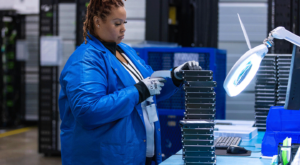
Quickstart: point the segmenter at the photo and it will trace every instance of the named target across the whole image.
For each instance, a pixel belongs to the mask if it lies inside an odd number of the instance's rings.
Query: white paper
[[[62,46],[61,38],[56,36],[51,37],[47,37],[43,36],[40,40],[40,53],[41,59],[40,61],[42,66],[58,66],[61,64]]]
[[[158,121],[158,115],[157,117],[156,107],[154,103],[152,104],[151,104],[147,106],[146,105],[146,109],[148,116],[148,118],[150,123],[154,123],[154,122]]]
[[[151,78],[156,78],[160,77],[165,78],[171,78],[171,71],[167,70],[163,70],[159,71],[155,71],[151,76]]]

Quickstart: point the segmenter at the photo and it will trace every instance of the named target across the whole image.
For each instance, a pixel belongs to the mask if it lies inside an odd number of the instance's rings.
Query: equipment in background
[[[184,120],[180,121],[182,134],[183,155],[183,159],[186,165],[189,165],[197,163],[201,163],[216,164],[216,160],[214,140],[214,129],[215,123],[214,123],[216,108],[215,96],[214,87],[216,87],[216,82],[212,80],[213,73],[210,71],[200,70],[202,71],[189,71],[182,71],[184,83],[185,97],[185,115]]]
[[[268,0],[268,30],[267,32],[271,31],[277,27],[279,26],[283,26],[289,31],[297,35],[300,35],[300,0]],[[268,51],[273,54],[291,54],[293,50],[293,44],[286,42],[282,40],[275,40],[274,42],[274,46]]]
[[[219,0],[211,0],[207,1],[195,0],[172,0],[168,1],[162,0],[146,0],[146,32],[145,36],[147,41],[160,41],[177,43],[184,47],[211,47],[218,48],[218,20]]]
[[[0,46],[1,48],[0,53],[1,57],[0,62],[1,69],[0,70],[0,83],[1,87],[0,92],[0,105],[1,103],[0,112],[0,127],[15,127],[23,124],[25,117],[25,61],[18,61],[16,53],[17,41],[19,39],[25,39],[25,16],[16,14],[16,11],[6,10],[4,11],[0,11],[0,29],[1,33],[0,38]]]
[[[41,54],[43,53],[42,46],[41,38],[44,36],[58,36],[58,0],[40,0],[40,10],[39,43],[39,95],[38,99],[39,109],[39,121],[38,138],[39,136],[38,149],[39,153],[42,153],[46,155],[60,155],[59,146],[59,130],[58,132],[59,124],[58,98],[59,87],[58,72],[58,66],[45,66],[41,64],[42,59]]]
[[[240,137],[220,137],[216,139],[215,142],[215,148],[218,149],[227,149],[228,147],[233,145],[234,146],[239,146],[242,140]]]

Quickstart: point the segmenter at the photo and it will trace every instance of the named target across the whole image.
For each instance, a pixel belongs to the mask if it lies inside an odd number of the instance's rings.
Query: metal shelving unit
[[[59,127],[58,120],[59,122],[58,113],[58,89],[59,85],[58,76],[58,66],[42,66],[39,64],[39,111],[39,129],[38,134],[39,140],[38,147],[39,153],[43,153],[46,155],[60,154],[58,140],[59,142],[59,136],[58,127]],[[59,0],[40,0],[40,4],[39,31],[39,36],[58,36],[58,6]],[[39,45],[39,55],[40,53],[40,43]]]

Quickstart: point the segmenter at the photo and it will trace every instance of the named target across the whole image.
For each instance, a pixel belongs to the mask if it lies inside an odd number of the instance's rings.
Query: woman
[[[172,70],[172,79],[168,78],[165,80],[161,78],[149,78],[153,71],[136,53],[132,48],[121,42],[125,35],[126,12],[122,0],[90,0],[87,10],[86,19],[84,23],[84,34],[85,41],[69,58],[61,74],[60,79],[61,89],[59,99],[60,116],[62,121],[61,126],[61,148],[63,165],[95,165],[103,164],[107,165],[138,164],[142,165],[147,164],[151,164],[152,159],[157,164],[161,162],[160,129],[159,121],[157,121],[155,104],[151,104],[168,98],[174,94],[181,86],[182,82],[182,78],[178,71],[185,69],[201,69],[197,62],[188,62]]]

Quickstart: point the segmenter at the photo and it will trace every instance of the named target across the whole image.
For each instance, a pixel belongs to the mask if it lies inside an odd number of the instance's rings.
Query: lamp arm
[[[275,29],[271,31],[271,35],[273,38],[280,39],[284,39],[300,47],[300,37],[294,34],[287,30],[283,27],[279,27],[275,28]]]

